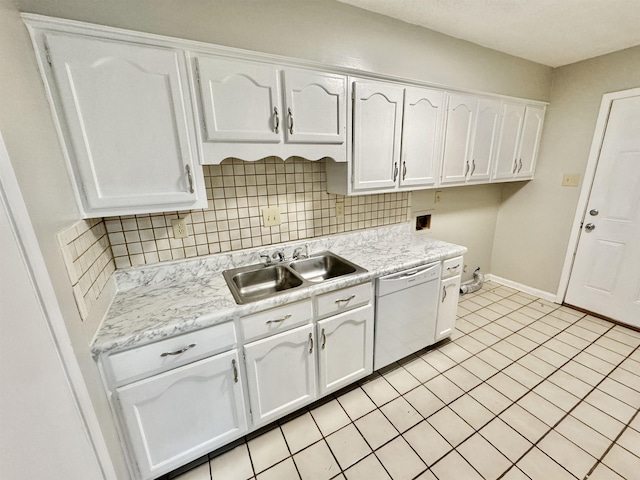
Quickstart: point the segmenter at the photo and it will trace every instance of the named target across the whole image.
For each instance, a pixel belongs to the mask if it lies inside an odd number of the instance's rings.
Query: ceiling
[[[553,67],[561,66],[630,47],[640,45],[640,2],[636,0],[338,0],[341,2],[397,19],[509,54]]]

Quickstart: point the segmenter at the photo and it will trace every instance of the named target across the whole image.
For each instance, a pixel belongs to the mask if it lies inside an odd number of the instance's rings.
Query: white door
[[[444,97],[443,91],[412,87],[407,87],[405,90],[402,135],[402,161],[400,177],[400,186],[430,186],[435,184],[441,152],[442,129]]]
[[[195,151],[195,130],[189,97],[184,53],[171,49],[48,33],[46,37],[61,108],[71,141],[67,145],[74,160],[74,173],[81,184],[80,191],[87,216],[99,216],[122,213],[113,209],[129,207],[149,207],[146,212],[159,210],[150,207],[188,208],[198,200],[195,175],[202,175]]]
[[[201,56],[196,59],[206,131],[205,138],[210,141],[276,143],[281,143],[285,117],[280,106],[280,89],[277,69],[271,65],[230,60]]]
[[[447,117],[445,133],[444,153],[441,177],[441,183],[464,183],[471,168],[471,158],[474,122],[478,103],[477,98],[470,96],[450,94],[447,112]]]
[[[286,122],[283,126],[287,142],[292,143],[334,144],[343,144],[346,138],[347,96],[347,81],[345,76],[319,72],[292,69],[288,69],[283,72],[284,79],[285,109]]]
[[[299,408],[315,399],[317,390],[316,364],[315,359],[317,347],[313,332],[313,325],[306,325],[249,344],[244,346],[249,395],[254,426],[263,425]]]
[[[516,170],[515,177],[521,179],[532,178],[535,167],[535,163],[537,156],[545,112],[545,107],[535,106],[530,105],[526,107],[518,157],[518,167]]]
[[[247,430],[242,383],[239,377],[237,350],[220,354],[120,388],[117,393],[128,436],[142,479],[151,479],[176,468],[237,438]]]
[[[320,393],[324,395],[352,383],[356,380],[373,372],[373,341],[374,323],[372,306],[368,305],[357,309],[342,313],[318,322],[317,331],[319,359]]]
[[[460,286],[461,282],[461,276],[457,276],[441,281],[438,309],[434,342],[439,341],[451,335],[455,327],[456,320]]]
[[[640,328],[640,114],[640,96],[613,100],[587,207],[565,301],[567,303]]]
[[[515,174],[518,167],[518,152],[520,145],[520,141],[525,112],[525,105],[508,103],[503,103],[498,147],[495,162],[493,179],[512,179]]]
[[[375,189],[384,189],[391,190],[396,187],[400,166],[400,154],[402,119],[403,88],[395,85],[373,82],[354,82],[353,129],[353,146],[354,190]]]
[[[489,182],[492,163],[495,154],[497,139],[497,132],[500,114],[500,101],[485,99],[479,99],[478,106],[476,124],[474,131],[473,150],[471,162],[471,166],[468,170],[467,182]]]

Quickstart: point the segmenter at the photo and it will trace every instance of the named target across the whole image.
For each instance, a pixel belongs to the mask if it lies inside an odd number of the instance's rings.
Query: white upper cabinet
[[[442,123],[444,116],[444,91],[413,87],[406,87],[404,97],[404,106],[402,136],[402,161],[400,179],[400,186],[413,187],[422,187],[435,186],[441,157],[442,137]]]
[[[378,82],[372,82],[356,81],[353,86],[353,165],[354,177],[353,190],[372,190],[391,189],[395,188],[400,171],[400,155],[403,101],[404,89],[400,86]]]
[[[144,213],[205,207],[207,203],[202,170],[197,160],[196,137],[187,77],[185,54],[178,50],[112,40],[54,33],[43,36],[51,69],[44,72],[50,84],[56,113],[60,124],[82,214],[86,217]]]
[[[506,181],[532,178],[533,176],[545,112],[544,106],[504,102],[502,108],[502,116],[499,141],[492,181]]]
[[[500,101],[467,95],[449,94],[444,150],[441,179],[441,184],[461,184],[475,182],[489,182],[492,160],[495,154],[496,136],[500,111]]]
[[[328,156],[340,161],[346,161],[346,122],[347,116],[346,77],[336,74],[292,68],[283,68],[270,64],[200,55],[195,58],[197,80],[199,86],[203,121],[202,144],[205,163],[219,163],[226,157],[236,157],[245,160],[257,160],[266,156],[275,155],[285,159],[291,156],[302,156],[313,160]]]

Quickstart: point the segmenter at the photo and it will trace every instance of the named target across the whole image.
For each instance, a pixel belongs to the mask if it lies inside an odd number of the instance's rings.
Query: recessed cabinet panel
[[[61,34],[47,34],[46,38],[61,111],[57,113],[65,120],[65,133],[69,136],[67,145],[86,216],[102,216],[107,214],[136,213],[145,208],[147,212],[194,207],[198,199],[198,180],[203,175],[196,159],[194,129],[186,77],[186,64],[183,52],[159,47]]]
[[[237,352],[234,350],[119,388],[117,393],[128,436],[136,458],[141,477],[146,480],[154,478],[215,449],[236,438],[246,431],[247,427],[243,397],[242,383],[235,373],[239,371]]]
[[[353,186],[355,190],[394,188],[399,174],[403,88],[388,84],[376,83],[354,82],[353,162],[354,176],[354,182]]]
[[[464,183],[471,167],[471,157],[474,124],[478,101],[475,97],[451,94],[449,98],[445,136],[444,153],[441,179],[441,183]]]
[[[287,143],[330,143],[341,144],[345,142],[346,134],[346,78],[343,76],[311,71],[288,69],[283,72],[285,93],[286,121],[284,127]]]
[[[545,107],[527,106],[523,125],[521,143],[519,153],[519,164],[516,173],[516,178],[532,178],[535,167],[535,163],[538,152],[545,111]]]
[[[373,368],[373,308],[369,305],[319,321],[317,326],[319,347],[319,370],[321,395],[334,391],[355,381],[371,373]]]
[[[316,398],[316,350],[317,346],[313,325],[306,325],[301,327],[248,344],[244,348],[250,401],[254,426],[263,425],[293,411]]]
[[[471,166],[468,170],[467,178],[467,182],[488,182],[490,178],[492,161],[495,154],[500,114],[500,102],[494,100],[480,99],[478,103],[477,118],[474,132],[473,151],[471,159]]]
[[[436,180],[440,160],[444,96],[444,92],[439,90],[433,90],[411,87],[405,88],[402,140],[402,162],[400,176],[400,185],[424,187],[434,185]]]
[[[284,114],[279,103],[280,95],[277,69],[269,64],[249,63],[209,57],[197,57],[197,63],[203,110],[206,128],[206,139],[212,141],[237,142],[270,142],[277,143],[281,141],[280,131],[284,126]]]
[[[458,304],[460,284],[461,284],[461,278],[459,275],[441,281],[435,336],[434,342],[436,342],[450,336],[453,332],[455,325]]]
[[[525,111],[525,106],[520,104],[515,104],[505,103],[502,107],[502,116],[499,141],[495,164],[495,171],[494,178],[512,178],[518,167],[518,150],[520,143],[520,138]]]

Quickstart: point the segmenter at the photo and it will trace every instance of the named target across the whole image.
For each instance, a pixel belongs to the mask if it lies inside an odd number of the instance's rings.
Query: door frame
[[[562,270],[556,299],[556,303],[562,304],[565,299],[581,232],[581,227],[586,211],[597,169],[601,148],[604,138],[611,108],[614,100],[626,98],[640,95],[640,87],[626,90],[603,94],[601,104],[595,127],[592,143],[585,171],[583,177],[583,181],[578,202]]]

